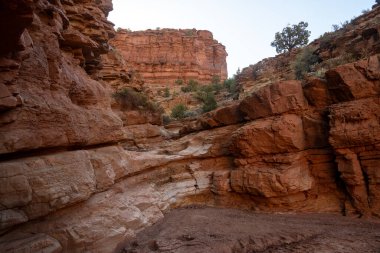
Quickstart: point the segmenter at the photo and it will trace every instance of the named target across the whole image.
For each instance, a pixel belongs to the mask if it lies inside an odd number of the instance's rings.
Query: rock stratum
[[[380,217],[380,54],[375,50],[365,59],[335,67],[327,71],[324,78],[312,78],[305,82],[293,80],[280,80],[256,87],[251,95],[226,107],[222,107],[194,120],[164,128],[154,113],[135,108],[124,109],[112,94],[124,87],[133,87],[138,90],[142,83],[137,74],[124,70],[129,61],[118,56],[109,45],[109,39],[115,36],[113,25],[105,19],[112,8],[111,0],[77,0],[19,0],[11,1],[0,0],[0,31],[4,38],[0,47],[0,235],[0,249],[4,252],[112,252],[120,248],[138,232],[158,221],[166,211],[177,207],[195,204],[224,207],[235,207],[268,212],[330,212],[350,215]],[[369,15],[373,15],[380,10],[377,6]]]
[[[157,84],[174,85],[176,80],[182,80],[186,82],[192,79],[204,83],[210,83],[215,75],[224,81],[228,76],[226,58],[227,54],[224,46],[214,39],[211,32],[204,30],[189,29],[185,30],[166,29],[162,29],[142,31],[131,31],[123,29],[118,29],[116,35],[109,43],[117,50],[127,63],[127,68],[134,70],[141,74],[144,80],[151,85]]]

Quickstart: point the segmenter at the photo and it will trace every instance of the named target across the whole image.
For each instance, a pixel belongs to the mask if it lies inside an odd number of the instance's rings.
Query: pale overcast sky
[[[363,10],[371,8],[376,0],[263,0],[141,0],[113,0],[114,9],[109,16],[110,21],[114,23],[116,28],[128,28],[134,31],[161,28],[204,29],[212,32],[215,38],[225,46],[228,54],[227,60],[229,76],[233,75],[239,67],[243,68],[255,63],[264,58],[276,55],[275,49],[269,45],[273,41],[275,32],[280,31],[288,24],[296,24],[300,21],[305,21],[309,23],[309,29],[312,33],[311,40],[315,39],[325,32],[330,31],[333,24],[338,24],[361,14]]]

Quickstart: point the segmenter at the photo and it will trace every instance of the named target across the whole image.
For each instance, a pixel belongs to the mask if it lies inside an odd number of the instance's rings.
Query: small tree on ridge
[[[289,24],[287,27],[283,28],[282,32],[277,32],[275,35],[275,39],[271,44],[271,46],[276,47],[276,53],[290,52],[292,49],[306,45],[308,43],[311,32],[306,29],[308,27],[308,23],[306,22],[301,21],[299,24],[290,26]]]

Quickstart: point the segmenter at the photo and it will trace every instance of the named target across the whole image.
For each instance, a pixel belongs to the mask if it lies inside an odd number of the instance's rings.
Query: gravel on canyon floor
[[[380,253],[380,220],[340,216],[336,214],[271,214],[255,213],[241,210],[213,208],[203,207],[205,208],[184,208],[171,211],[161,221],[139,233],[135,240],[131,241],[121,252],[128,253],[161,252],[192,253],[202,252],[229,253],[255,252],[272,253],[276,252],[286,253],[290,252],[325,253]]]

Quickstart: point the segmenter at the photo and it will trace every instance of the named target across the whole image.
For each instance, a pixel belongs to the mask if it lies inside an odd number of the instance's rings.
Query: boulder
[[[307,103],[305,97],[304,99],[303,93],[302,86],[300,81],[291,80],[271,84],[261,88],[243,100],[240,105],[239,109],[245,114],[248,119],[253,120],[260,118],[268,117],[284,113],[288,113],[300,111],[307,108]]]
[[[337,104],[330,107],[329,123],[330,127],[330,132],[329,143],[335,148],[342,148],[354,146],[362,146],[374,144],[380,141],[380,133],[379,129],[380,121],[380,99],[376,97],[374,98],[368,98],[345,103]]]
[[[232,147],[236,155],[240,157],[251,157],[263,154],[274,154],[279,153],[299,151],[305,149],[305,135],[304,135],[302,119],[298,116],[293,114],[288,114],[286,115],[271,117],[254,121],[238,129],[233,135]]]
[[[310,172],[306,158],[301,155],[303,154],[286,154],[284,155],[277,155],[272,158],[265,161],[260,161],[248,164],[236,170],[231,171],[231,186],[234,191],[240,193],[247,193],[254,196],[269,198],[278,197],[282,197],[309,190],[312,188],[314,180]]]
[[[333,103],[345,102],[355,100],[376,96],[376,95],[380,94],[380,80],[371,80],[360,70],[369,68],[368,72],[370,73],[369,77],[374,77],[372,73],[376,73],[380,72],[380,69],[374,69],[378,67],[378,63],[374,62],[379,59],[377,58],[371,58],[370,65],[368,67],[368,62],[364,62],[352,63],[344,65],[339,66],[333,69],[326,72],[326,80],[327,78],[329,92]]]

